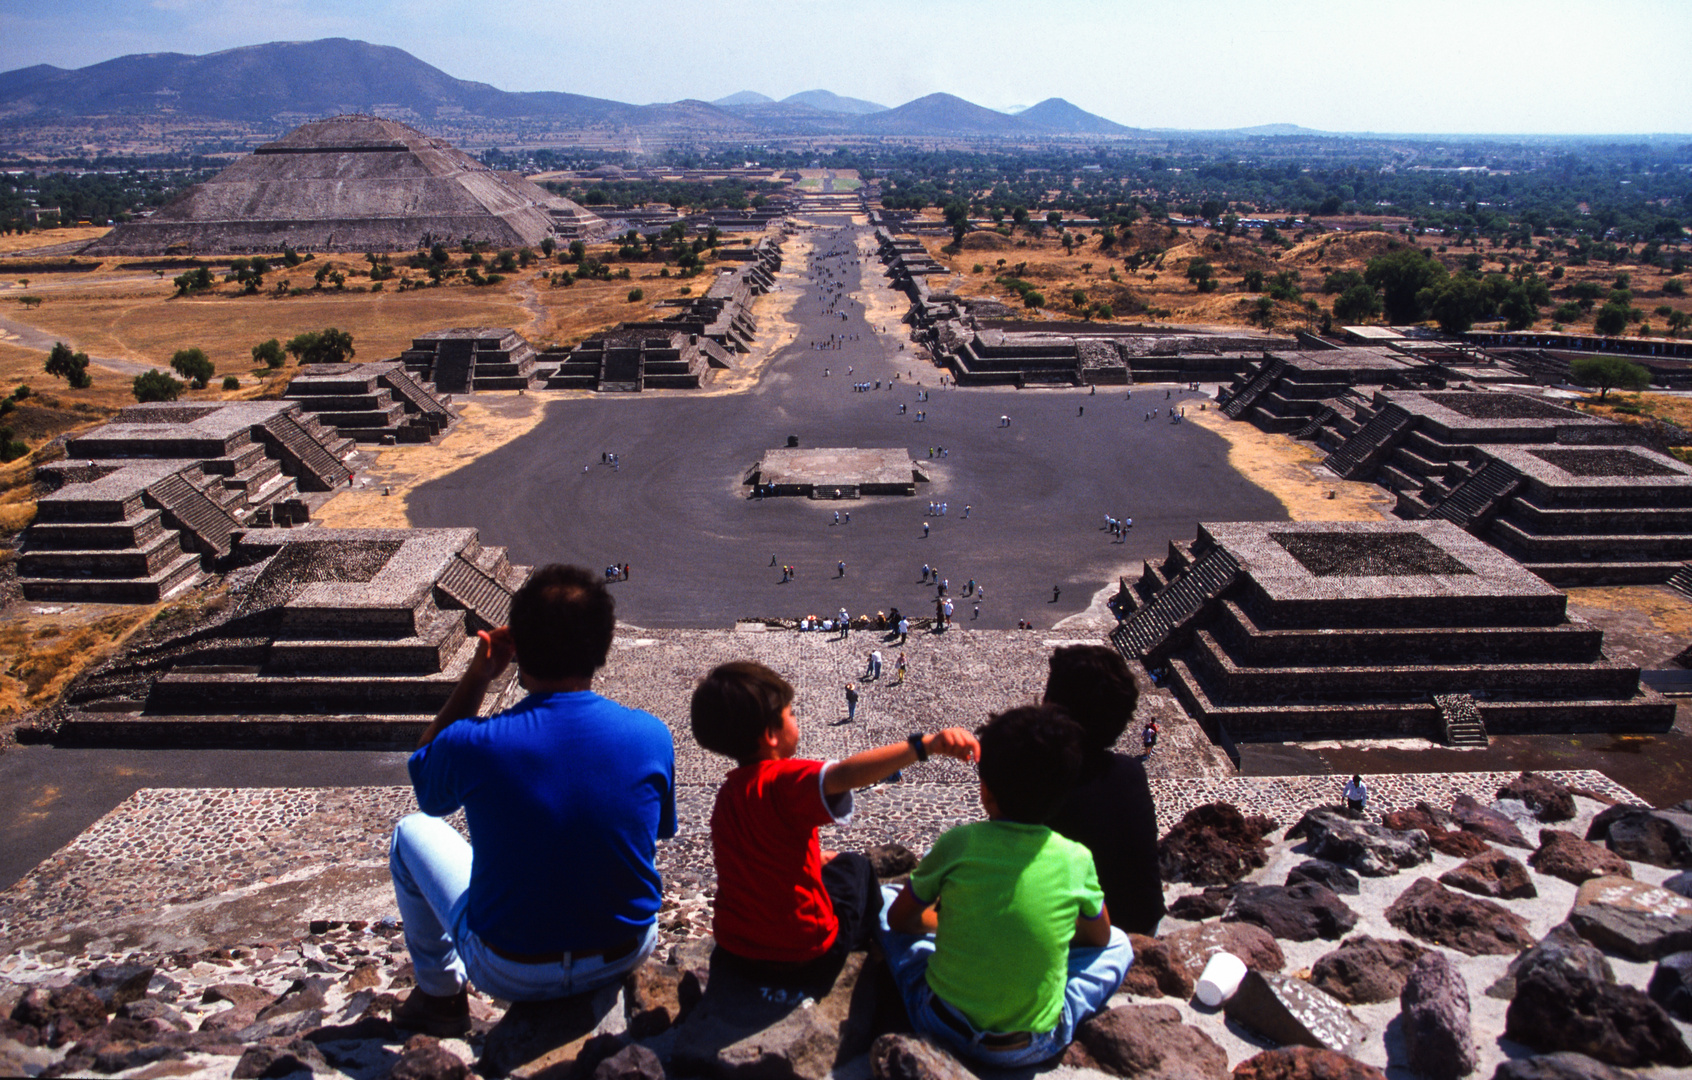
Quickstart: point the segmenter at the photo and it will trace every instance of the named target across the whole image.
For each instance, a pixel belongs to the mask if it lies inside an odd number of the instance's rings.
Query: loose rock
[[[1447,886],[1477,895],[1498,899],[1517,899],[1537,897],[1538,893],[1525,866],[1514,858],[1500,851],[1488,848],[1488,853],[1476,856],[1439,876],[1438,880]]]
[[[441,1046],[437,1040],[425,1034],[415,1034],[405,1043],[399,1059],[388,1074],[389,1080],[467,1080],[470,1074],[469,1067],[455,1055]]]
[[[1236,1066],[1233,1073],[1234,1080],[1387,1080],[1384,1072],[1345,1055],[1327,1049],[1302,1046],[1290,1046],[1261,1052]]]
[[[1192,809],[1159,842],[1159,869],[1163,882],[1189,882],[1202,885],[1221,885],[1233,883],[1265,864],[1266,836],[1276,825],[1268,819],[1260,817],[1247,818],[1230,804],[1210,803]]]
[[[1323,886],[1308,882],[1292,886],[1242,886],[1236,893],[1223,917],[1223,922],[1247,922],[1262,926],[1277,938],[1296,941],[1306,941],[1318,938],[1338,940],[1356,924],[1358,915],[1332,892]]]
[[[1575,817],[1576,809],[1572,795],[1566,787],[1544,775],[1532,772],[1524,772],[1497,790],[1496,797],[1500,799],[1512,799],[1526,804],[1540,821],[1547,822],[1567,821]]]
[[[1167,1005],[1120,1006],[1098,1014],[1079,1025],[1075,1037],[1090,1059],[1106,1072],[1139,1080],[1225,1080],[1229,1075],[1226,1052],[1201,1030],[1183,1023],[1179,1010]]]
[[[1601,877],[1582,883],[1569,917],[1570,924],[1585,938],[1601,948],[1638,960],[1649,960],[1675,952],[1692,949],[1692,900],[1662,888],[1620,877]]]
[[[1318,859],[1311,859],[1300,863],[1289,871],[1285,884],[1289,886],[1308,881],[1322,885],[1338,895],[1360,895],[1360,883],[1356,875],[1335,863]]]
[[[1309,984],[1287,976],[1248,970],[1238,990],[1223,1006],[1227,1017],[1279,1043],[1321,1047],[1354,1057],[1368,1031],[1340,1002]]]
[[[1595,844],[1582,839],[1570,832],[1545,828],[1540,834],[1540,847],[1529,858],[1529,864],[1540,872],[1577,885],[1596,877],[1607,876],[1632,877],[1632,871],[1626,859]]]
[[[1526,920],[1493,902],[1449,891],[1432,879],[1423,877],[1417,880],[1386,909],[1385,916],[1390,924],[1418,938],[1471,955],[1506,955],[1520,951],[1533,943]]]
[[[1241,959],[1249,969],[1273,972],[1280,972],[1285,967],[1285,957],[1279,945],[1269,932],[1254,923],[1208,923],[1167,934],[1162,939],[1169,951],[1171,961],[1196,983],[1212,955],[1219,951],[1226,951]]]
[[[1692,1022],[1692,952],[1677,952],[1665,956],[1659,961],[1647,987],[1647,994],[1671,1015],[1681,1020]]]
[[[123,1005],[144,998],[156,969],[150,965],[128,964],[104,964],[76,979],[75,984],[92,991],[109,1011]]]
[[[1188,894],[1178,898],[1169,905],[1168,914],[1176,918],[1192,921],[1201,921],[1223,915],[1239,885],[1206,887],[1201,893]]]
[[[1289,839],[1302,837],[1308,841],[1309,853],[1315,857],[1348,867],[1365,876],[1377,877],[1395,874],[1400,870],[1429,861],[1432,852],[1426,834],[1419,831],[1401,831],[1353,819],[1341,812],[1318,807],[1307,812],[1287,834]]]
[[[1569,923],[1565,922],[1553,928],[1540,941],[1511,961],[1505,974],[1486,990],[1487,996],[1508,1001],[1515,996],[1517,980],[1527,972],[1540,965],[1561,966],[1585,978],[1613,984],[1617,979],[1605,955],[1583,939]]]
[[[870,1052],[871,1070],[875,1080],[975,1080],[974,1075],[948,1051],[932,1041],[916,1035],[898,1034],[884,1034],[875,1040]]]
[[[1123,990],[1135,996],[1150,997],[1169,996],[1184,1000],[1190,998],[1194,991],[1194,980],[1181,965],[1174,960],[1168,945],[1158,939],[1135,934],[1128,934],[1135,958],[1123,983]]]
[[[1478,1062],[1478,1054],[1472,1034],[1469,998],[1466,985],[1461,975],[1444,954],[1429,951],[1419,959],[1409,974],[1400,996],[1402,1032],[1410,1068],[1424,1075],[1440,1077],[1464,1075],[1473,1072]]]
[[[1413,965],[1429,950],[1410,940],[1383,941],[1362,933],[1346,939],[1339,948],[1318,959],[1311,969],[1311,983],[1344,1004],[1352,1005],[1369,1004],[1391,1000],[1398,997]]]
[[[1540,965],[1518,977],[1517,992],[1506,1013],[1506,1036],[1541,1052],[1575,1051],[1614,1065],[1632,1068],[1655,1064],[1681,1066],[1692,1065],[1692,1054],[1672,1021],[1657,1003],[1636,989],[1597,981],[1559,965]]]
[[[1559,1053],[1504,1061],[1495,1072],[1492,1080],[1635,1080],[1636,1074],[1619,1070],[1581,1054],[1570,1052]]]
[[[1469,858],[1492,849],[1480,835],[1455,829],[1455,819],[1425,802],[1418,802],[1415,808],[1390,811],[1382,816],[1382,824],[1389,828],[1401,831],[1420,830],[1427,834],[1432,850],[1455,857]]]
[[[1603,841],[1610,850],[1627,859],[1675,869],[1692,867],[1692,814],[1678,808],[1663,810],[1618,805],[1601,812],[1594,819],[1586,835],[1588,841]]]
[[[598,1064],[591,1074],[592,1080],[664,1080],[666,1074],[661,1060],[651,1049],[637,1043],[625,1047]]]
[[[1533,846],[1520,831],[1516,824],[1507,817],[1481,805],[1469,795],[1463,794],[1456,797],[1453,804],[1452,817],[1463,831],[1474,833],[1491,842],[1528,849]]]

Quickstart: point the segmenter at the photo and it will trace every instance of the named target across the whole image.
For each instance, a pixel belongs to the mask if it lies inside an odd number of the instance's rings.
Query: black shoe
[[[391,1019],[397,1028],[420,1032],[439,1038],[461,1037],[471,1030],[471,1022],[467,990],[462,988],[456,995],[445,997],[430,996],[419,989],[414,989],[394,1012]]]

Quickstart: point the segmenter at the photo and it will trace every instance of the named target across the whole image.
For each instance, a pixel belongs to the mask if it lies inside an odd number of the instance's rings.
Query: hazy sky
[[[1220,128],[1284,122],[1337,131],[1538,133],[1692,132],[1692,0],[779,0],[0,0],[0,72],[43,62],[73,69],[128,53],[172,51],[197,54],[270,41],[342,36],[401,48],[450,74],[512,90],[559,90],[638,103],[719,97],[748,88],[777,98],[815,87],[892,106],[940,90],[998,109],[1058,96],[1119,123],[1145,127]]]

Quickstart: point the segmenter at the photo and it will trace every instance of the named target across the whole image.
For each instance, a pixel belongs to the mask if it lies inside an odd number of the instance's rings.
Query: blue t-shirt
[[[492,717],[456,721],[411,756],[408,765],[420,809],[439,817],[464,807],[472,838],[473,858],[467,905],[467,924],[480,938],[502,949],[524,953],[604,949],[623,943],[652,923],[661,904],[662,884],[654,863],[656,840],[675,836],[674,749],[669,729],[653,716],[587,692],[531,694],[509,710]]]

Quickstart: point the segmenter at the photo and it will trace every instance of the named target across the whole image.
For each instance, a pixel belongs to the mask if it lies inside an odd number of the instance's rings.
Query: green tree
[[[151,370],[135,377],[132,386],[132,392],[138,402],[166,402],[176,400],[186,386],[161,370]]]
[[[1378,317],[1382,310],[1382,304],[1378,295],[1372,287],[1359,280],[1334,299],[1332,307],[1334,318],[1342,324],[1360,323]]]
[[[321,331],[301,333],[290,340],[284,349],[301,364],[340,363],[355,355],[352,334],[330,327]]]
[[[85,353],[73,350],[63,342],[57,342],[49,354],[44,366],[45,372],[51,376],[65,379],[70,387],[76,389],[87,389],[93,381],[86,371],[90,360]]]
[[[215,366],[203,350],[196,346],[175,351],[169,364],[175,371],[189,381],[194,389],[204,389],[215,372]]]
[[[284,350],[278,339],[273,338],[252,347],[251,352],[254,363],[262,363],[266,367],[273,370],[282,367],[285,361]]]
[[[1243,272],[1242,277],[1242,290],[1249,292],[1262,292],[1264,284],[1264,272],[1259,269],[1250,269]]]
[[[1608,302],[1598,310],[1594,318],[1594,328],[1597,333],[1609,336],[1619,335],[1624,332],[1630,320],[1631,311],[1629,307],[1612,302]]]
[[[1421,298],[1422,293],[1448,276],[1444,266],[1420,249],[1411,247],[1370,259],[1364,274],[1366,283],[1379,290],[1388,320],[1393,323],[1408,323],[1421,321],[1425,316],[1426,309]]]
[[[1186,270],[1186,277],[1197,286],[1198,291],[1202,293],[1214,291],[1217,286],[1214,277],[1214,268],[1209,261],[1201,259],[1193,259],[1188,262]]]
[[[944,218],[953,231],[953,245],[960,245],[963,238],[969,228],[968,220],[969,210],[969,204],[963,200],[953,200],[944,205],[943,211]]]
[[[177,289],[177,296],[186,295],[211,289],[215,283],[209,269],[203,266],[175,277],[173,283]]]
[[[1570,365],[1571,378],[1579,385],[1595,387],[1600,390],[1600,401],[1604,400],[1610,388],[1633,390],[1644,390],[1649,384],[1651,373],[1645,368],[1619,357],[1609,356],[1588,356],[1573,360]]]
[[[1475,320],[1485,314],[1490,306],[1485,288],[1479,280],[1466,273],[1448,277],[1436,284],[1423,289],[1418,295],[1418,305],[1437,321],[1442,331],[1451,334],[1459,334],[1469,331]]]

